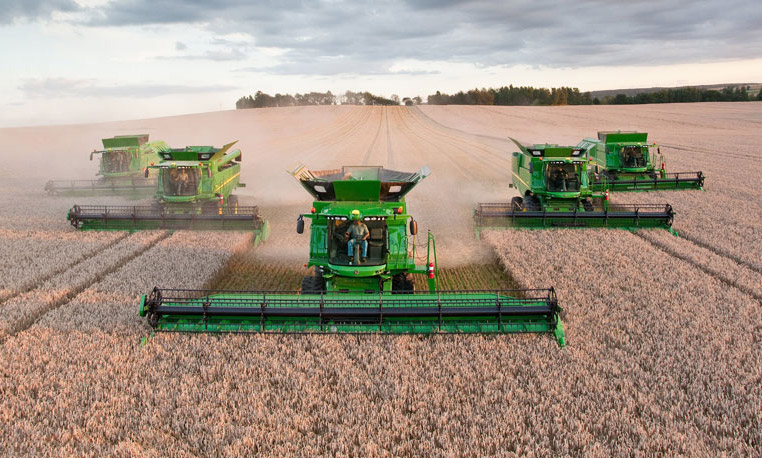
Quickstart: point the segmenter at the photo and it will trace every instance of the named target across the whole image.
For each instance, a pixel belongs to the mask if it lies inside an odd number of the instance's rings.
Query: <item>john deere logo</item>
[[[360,271],[356,270],[354,271],[354,275],[358,275],[360,273],[358,272]]]

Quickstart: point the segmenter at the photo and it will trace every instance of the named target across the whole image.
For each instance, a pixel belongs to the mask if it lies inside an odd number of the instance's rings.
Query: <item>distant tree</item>
[[[254,100],[250,94],[249,96],[245,96],[240,98],[236,103],[236,109],[239,109],[254,108]]]

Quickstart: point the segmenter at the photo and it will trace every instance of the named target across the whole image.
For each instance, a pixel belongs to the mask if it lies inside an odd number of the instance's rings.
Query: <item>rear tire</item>
[[[592,201],[588,198],[583,201],[583,207],[586,212],[589,212],[593,211],[593,205]]]

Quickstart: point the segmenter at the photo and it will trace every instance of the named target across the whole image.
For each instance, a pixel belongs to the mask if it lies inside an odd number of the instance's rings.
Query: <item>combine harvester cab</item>
[[[428,167],[412,173],[362,166],[315,172],[301,166],[290,172],[315,199],[310,212],[299,216],[296,231],[304,233],[305,220],[310,220],[310,249],[308,266],[314,266],[316,274],[304,278],[300,292],[155,290],[142,298],[139,311],[156,330],[200,332],[236,332],[421,333],[552,333],[561,347],[565,345],[564,331],[559,316],[561,310],[553,289],[494,291],[440,291],[434,236],[427,233],[426,254],[420,255],[421,264],[416,264],[416,248],[417,224],[406,210],[405,195],[430,173]],[[361,242],[349,245],[346,235],[351,224],[367,227],[367,256],[363,261]],[[412,278],[415,274],[427,276],[428,291],[415,291]]]
[[[245,186],[239,182],[241,166],[240,162],[241,154],[239,149],[231,150],[234,142],[219,148],[204,146],[190,146],[185,148],[164,150],[160,154],[160,162],[147,165],[144,173],[147,178],[153,169],[158,171],[154,186],[155,200],[151,206],[85,206],[75,205],[66,217],[75,228],[83,230],[126,230],[169,229],[254,231],[255,244],[267,238],[269,225],[259,215],[258,206],[239,206],[237,196],[230,194],[238,187]]]
[[[540,229],[545,228],[613,228],[633,230],[648,228],[664,228],[674,233],[672,226],[675,213],[669,204],[645,204],[623,205],[610,203],[608,192],[595,193],[591,188],[587,171],[588,161],[582,148],[544,144],[527,147],[514,140],[520,151],[513,153],[512,166],[512,187],[516,187],[522,196],[513,198],[510,203],[479,203],[474,212],[475,231],[478,239],[482,230],[514,228]]]
[[[99,171],[97,175],[102,177],[97,180],[52,180],[47,182],[44,189],[51,195],[74,196],[121,195],[133,198],[142,198],[149,197],[155,193],[156,187],[156,179],[144,177],[144,171],[147,166],[160,160],[160,153],[170,150],[168,145],[162,141],[148,142],[149,135],[138,135],[118,136],[111,138],[102,139],[104,150],[95,150],[89,154],[91,161],[97,154],[100,158]]]
[[[627,191],[646,191],[669,190],[703,189],[704,176],[701,171],[691,172],[667,173],[663,156],[658,145],[647,142],[647,133],[615,131],[617,132],[598,132],[598,139],[586,138],[577,145],[587,156],[591,166],[589,172],[592,190],[599,192],[607,190],[614,192]],[[660,168],[656,169],[656,164],[660,164]]]

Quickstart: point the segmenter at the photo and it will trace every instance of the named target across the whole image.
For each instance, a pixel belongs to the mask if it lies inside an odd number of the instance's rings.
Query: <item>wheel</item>
[[[590,198],[588,198],[583,201],[583,206],[584,210],[588,212],[593,211],[593,204]]]
[[[404,293],[409,293],[414,291],[414,283],[410,274],[402,273],[393,276],[392,281],[392,292],[397,294]]]
[[[306,276],[302,278],[301,289],[302,294],[315,294],[319,292],[315,281],[315,277],[311,276]]]
[[[201,213],[204,214],[218,214],[219,212],[219,207],[218,203],[215,201],[213,202],[205,202],[201,207]]]
[[[526,195],[523,202],[525,210],[528,211],[539,211],[540,209],[540,205],[539,200],[535,197],[530,195]]]
[[[524,200],[520,197],[516,196],[511,199],[511,207],[512,211],[520,211],[524,210],[523,201]]]
[[[236,195],[229,195],[228,197],[227,204],[228,208],[235,214],[237,214],[237,212],[239,204],[238,196]]]
[[[319,266],[315,266],[314,282],[316,287],[320,291],[326,291],[326,281],[323,276],[323,268]]]

